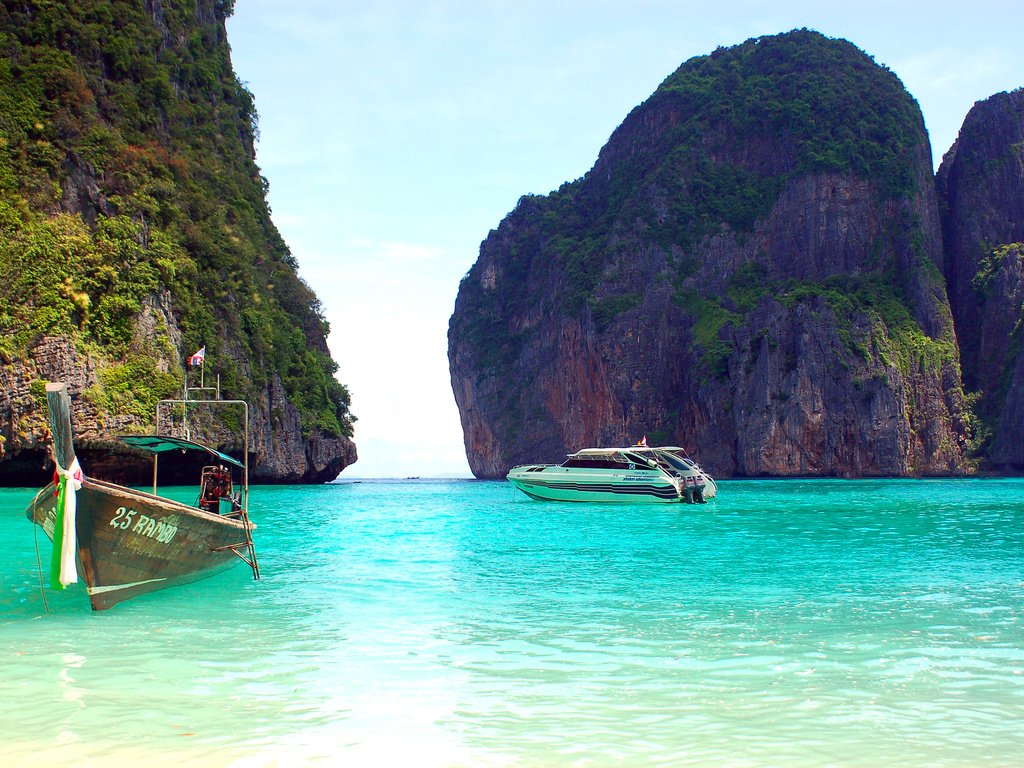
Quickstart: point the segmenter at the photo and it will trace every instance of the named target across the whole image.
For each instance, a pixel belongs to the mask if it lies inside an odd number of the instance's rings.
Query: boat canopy
[[[632,448],[599,448],[583,449],[568,455],[562,466],[591,466],[595,468],[615,468],[616,464],[629,464],[654,465],[651,457],[643,455],[642,450],[636,450]]]
[[[132,435],[128,436],[121,436],[120,440],[126,444],[155,454],[175,450],[196,450],[205,452],[221,461],[228,463],[240,469],[244,468],[242,463],[230,456],[204,445],[173,436],[163,435],[139,436]]]
[[[634,445],[629,447],[613,448],[591,448],[583,449],[568,455],[574,457],[584,458],[591,457],[609,457],[629,453],[641,455],[661,455],[666,453],[678,456],[686,457],[686,450],[677,446],[648,446]]]
[[[584,466],[583,462],[597,466],[599,462],[634,462],[638,460],[654,465],[660,462],[666,462],[677,470],[688,470],[693,468],[694,462],[687,457],[685,449],[677,446],[668,446],[662,447],[635,445],[630,447],[620,448],[593,448],[583,449],[568,455],[566,463],[573,462],[573,466]]]
[[[599,457],[614,456],[624,452],[636,450],[636,447],[630,447],[628,448],[591,448],[583,449],[568,455],[584,457],[591,456]]]

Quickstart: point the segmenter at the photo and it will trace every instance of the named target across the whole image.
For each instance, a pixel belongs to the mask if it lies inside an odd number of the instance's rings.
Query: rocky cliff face
[[[650,443],[684,445],[715,475],[892,475],[957,473],[962,470],[965,405],[951,317],[941,273],[941,235],[927,139],[918,107],[895,77],[848,43],[802,31],[756,40],[687,62],[617,128],[589,174],[547,197],[526,197],[481,246],[480,256],[461,286],[449,330],[449,361],[471,469],[479,477],[499,477],[517,463],[558,460],[565,452],[589,446],[628,444],[646,435]]]
[[[148,463],[115,449],[114,434],[151,430],[158,399],[179,397],[187,373],[181,362],[201,345],[207,347],[207,382],[220,377],[224,396],[250,401],[251,478],[258,482],[323,482],[356,460],[348,393],[337,380],[325,339],[328,328],[314,292],[298,278],[295,261],[273,225],[265,199],[266,184],[254,162],[255,111],[251,96],[232,71],[224,21],[233,3],[211,0],[166,3],[158,0],[63,0],[45,3],[0,3],[0,332],[0,485],[35,485],[46,476],[45,381],[60,380],[70,384],[77,444],[87,472],[123,481],[146,482]],[[237,451],[229,420],[205,425],[210,441]]]
[[[72,399],[72,418],[77,452],[87,473],[116,483],[145,484],[151,479],[152,467],[149,458],[124,449],[114,436],[147,431],[153,422],[129,413],[112,413],[102,408],[88,395],[100,386],[100,372],[95,360],[88,354],[83,355],[67,337],[40,337],[28,360],[0,366],[0,485],[33,486],[45,483],[53,470],[48,455],[50,436],[46,420],[44,384],[49,381],[67,382]],[[300,414],[286,396],[279,376],[274,375],[259,397],[249,404],[250,456],[250,481],[256,483],[323,483],[334,479],[344,468],[357,460],[355,445],[350,439],[303,434]],[[170,309],[170,296],[165,293],[149,302],[137,325],[139,334],[156,334],[153,318],[158,316],[163,322],[160,327],[174,329],[174,317]],[[162,477],[165,482],[195,483],[199,472],[190,457],[162,461]],[[237,456],[241,456],[241,434],[214,428],[196,438]]]
[[[976,104],[966,118],[956,143],[944,157],[936,180],[944,209],[945,271],[961,351],[965,388],[981,394],[976,408],[985,430],[981,444],[986,457],[998,468],[1024,470],[1024,367],[1020,322],[1024,298],[1024,96],[1024,89],[1000,94]]]

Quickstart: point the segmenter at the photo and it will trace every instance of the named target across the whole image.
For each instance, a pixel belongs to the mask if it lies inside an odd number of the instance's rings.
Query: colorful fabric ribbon
[[[51,561],[51,586],[56,589],[61,589],[78,581],[77,565],[77,539],[76,522],[77,512],[76,493],[82,486],[83,474],[76,456],[68,470],[63,470],[58,466],[55,470],[55,483],[57,487],[56,513],[53,536],[53,555]]]

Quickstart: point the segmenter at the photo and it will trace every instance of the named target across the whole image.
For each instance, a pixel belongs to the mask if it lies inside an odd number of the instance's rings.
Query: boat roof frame
[[[188,435],[187,420],[188,406],[193,405],[222,406],[241,406],[243,410],[243,459],[241,463],[217,451],[190,440],[181,439],[218,457],[223,456],[242,469],[242,492],[241,505],[244,510],[248,510],[249,480],[249,406],[246,400],[224,400],[219,398],[219,376],[216,391],[217,398],[189,398],[189,391],[210,391],[214,388],[202,387],[190,388],[186,385],[183,389],[183,398],[162,399],[156,404],[155,415],[155,426],[159,429],[161,410],[167,407],[182,406],[184,412],[183,419],[185,434]],[[157,496],[158,478],[158,460],[159,452],[153,452],[153,494]]]
[[[685,452],[684,448],[673,446],[637,446],[620,447],[616,448],[587,448],[568,454],[568,456],[579,457],[604,457],[629,452],[640,453],[661,451],[670,453]]]

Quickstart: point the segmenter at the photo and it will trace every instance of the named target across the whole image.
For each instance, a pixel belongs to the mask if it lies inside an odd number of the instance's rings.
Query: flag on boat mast
[[[645,434],[637,444],[638,446],[647,447],[647,437]]]
[[[191,356],[189,360],[189,366],[202,366],[204,362],[206,350],[205,349],[205,345]]]

